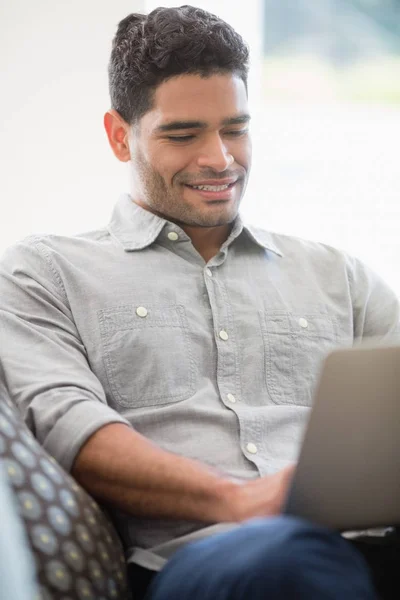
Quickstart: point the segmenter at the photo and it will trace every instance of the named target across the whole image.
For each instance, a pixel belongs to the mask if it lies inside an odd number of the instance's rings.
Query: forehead
[[[146,126],[152,129],[169,122],[178,120],[187,121],[196,120],[213,124],[237,115],[248,113],[247,92],[243,81],[237,76],[230,74],[217,74],[205,78],[198,75],[185,75],[174,77],[162,83],[156,90],[152,109],[145,114],[142,120]]]

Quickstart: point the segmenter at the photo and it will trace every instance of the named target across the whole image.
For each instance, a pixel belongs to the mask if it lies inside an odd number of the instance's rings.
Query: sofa
[[[21,556],[21,565],[32,565],[33,582],[19,582],[27,586],[31,584],[32,596],[28,595],[22,600],[98,600],[126,600],[132,597],[129,588],[122,544],[107,514],[37,442],[0,385],[0,484],[9,488],[3,492],[8,500],[8,510],[2,505],[0,533],[2,537],[0,548],[6,548],[9,541],[15,551],[15,544],[20,538],[18,532],[12,533],[12,527],[20,528],[25,541],[23,550],[27,556]],[[17,586],[0,578],[0,599],[7,600],[17,599]],[[12,597],[5,597],[5,589],[16,589]],[[14,574],[9,568],[6,579],[10,579]],[[4,539],[5,535],[12,536],[10,540]]]

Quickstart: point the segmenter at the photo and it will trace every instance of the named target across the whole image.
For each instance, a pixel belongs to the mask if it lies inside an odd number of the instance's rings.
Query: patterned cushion
[[[78,485],[38,443],[12,407],[1,396],[0,401],[0,459],[3,463],[31,544],[31,549],[35,559],[42,600],[126,600],[130,597],[127,585],[126,567],[120,540],[104,513],[88,494]]]

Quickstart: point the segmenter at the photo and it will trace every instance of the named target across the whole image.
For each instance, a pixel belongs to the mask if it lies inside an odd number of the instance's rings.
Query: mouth
[[[213,200],[229,200],[233,197],[233,193],[236,186],[239,180],[229,182],[225,183],[204,183],[195,185],[185,184],[183,185],[196,193],[206,199]]]

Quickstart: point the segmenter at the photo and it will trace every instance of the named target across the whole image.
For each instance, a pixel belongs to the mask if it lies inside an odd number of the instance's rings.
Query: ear
[[[131,159],[129,145],[129,125],[122,118],[116,110],[108,110],[104,116],[104,125],[110,145],[116,157],[123,162],[127,162]]]

